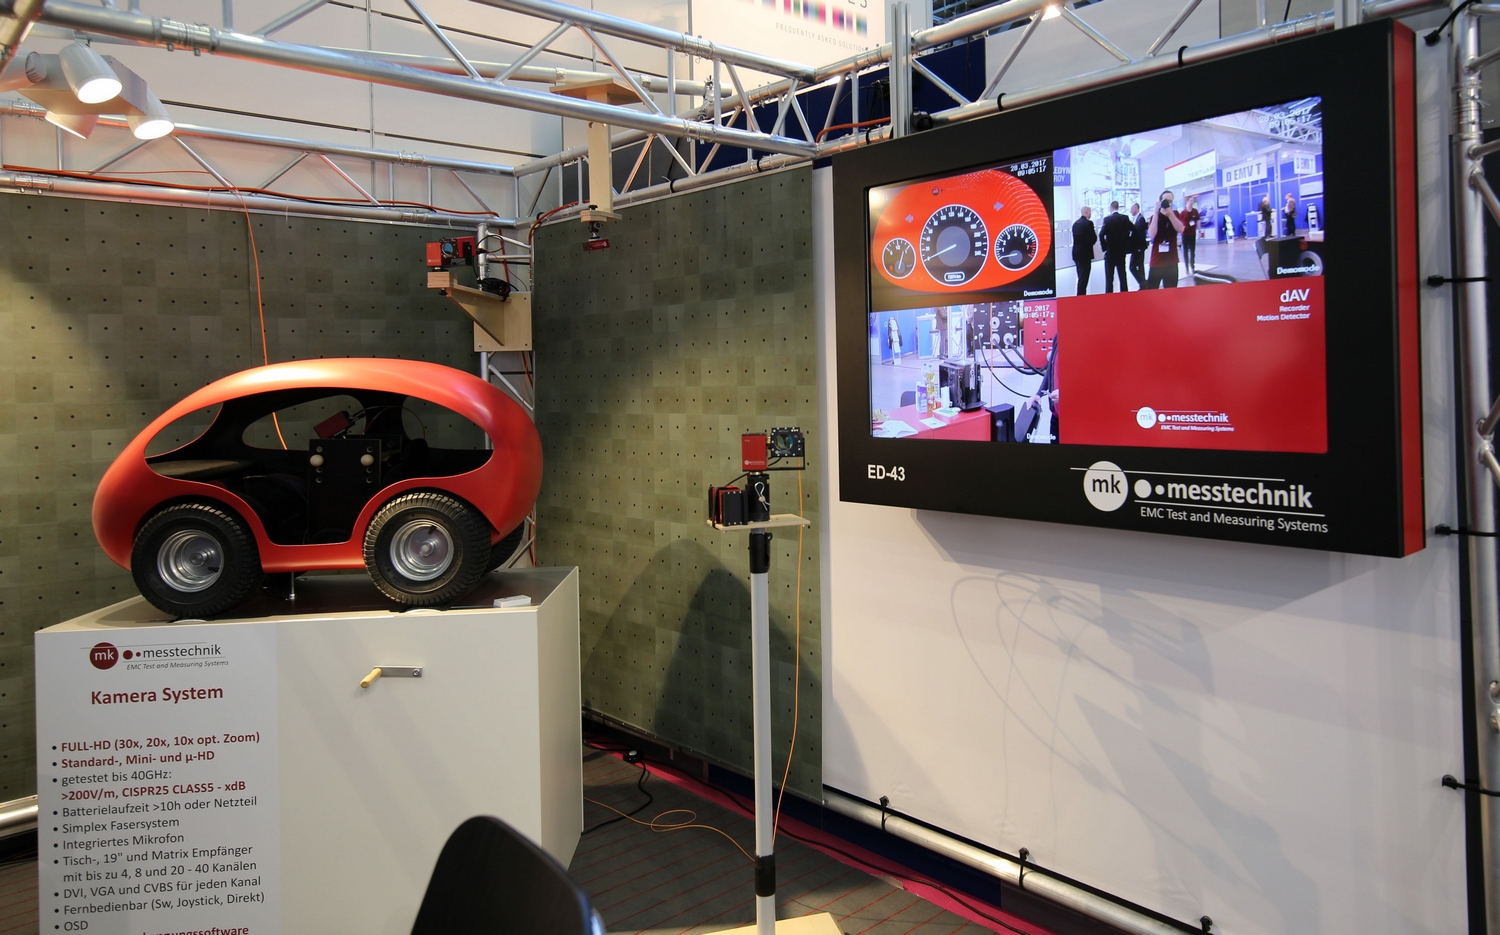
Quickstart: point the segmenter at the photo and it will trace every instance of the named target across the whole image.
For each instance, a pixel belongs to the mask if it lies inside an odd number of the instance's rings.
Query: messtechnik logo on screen
[[[1115,512],[1133,503],[1142,518],[1170,523],[1211,523],[1223,526],[1258,527],[1269,531],[1327,533],[1329,529],[1325,514],[1317,510],[1313,491],[1302,484],[1279,478],[1239,477],[1213,475],[1158,474],[1128,471],[1110,461],[1099,461],[1081,470],[1083,494],[1090,505],[1101,512]]]

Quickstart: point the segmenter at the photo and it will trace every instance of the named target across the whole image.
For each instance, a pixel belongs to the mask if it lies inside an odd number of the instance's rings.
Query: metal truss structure
[[[1496,545],[1495,486],[1500,474],[1493,438],[1500,416],[1490,381],[1485,214],[1500,222],[1500,198],[1484,178],[1483,163],[1500,145],[1483,142],[1479,71],[1500,57],[1500,51],[1480,54],[1479,21],[1500,12],[1500,3],[1448,0],[1331,0],[1332,9],[1285,22],[1269,23],[1263,0],[1257,29],[1201,44],[1174,46],[1171,39],[1202,2],[1187,0],[1143,55],[1133,56],[1089,23],[1070,0],[1004,0],[926,29],[908,30],[906,3],[892,3],[887,44],[830,64],[811,67],[551,0],[473,0],[488,6],[549,21],[552,29],[509,64],[469,60],[415,0],[406,4],[449,54],[446,58],[301,45],[273,39],[277,31],[320,8],[327,0],[312,0],[250,34],[141,14],[134,0],[128,10],[67,0],[0,0],[0,62],[10,55],[33,21],[82,37],[230,57],[609,125],[614,152],[641,147],[613,202],[622,206],[786,167],[909,133],[914,75],[936,88],[952,105],[929,116],[935,125],[965,121],[1371,19],[1404,16],[1446,8],[1452,12],[1454,272],[1457,319],[1456,351],[1462,400],[1461,479],[1466,516],[1467,614],[1473,628],[1481,788],[1500,789],[1500,552]],[[587,147],[577,147],[511,167],[179,125],[176,139],[155,144],[180,146],[223,185],[214,192],[151,189],[90,177],[134,147],[83,173],[0,172],[0,188],[327,214],[409,223],[476,224],[474,216],[408,209],[380,202],[333,161],[335,157],[463,174],[510,177],[515,188],[516,218],[501,217],[476,195],[489,230],[531,223],[546,183],[577,167],[580,193]],[[289,151],[293,165],[312,159],[338,173],[363,204],[290,208],[284,199],[242,193],[187,141],[196,138],[259,144]],[[1117,60],[1110,67],[1013,93],[998,92],[1030,38],[1043,29],[1075,29]],[[562,84],[600,74],[536,66],[534,60],[572,30],[582,35],[634,100],[608,104],[518,87],[522,82]],[[924,53],[1010,27],[1022,32],[980,95],[970,100],[923,62]],[[1500,798],[1477,794],[1470,797],[1481,818],[1488,931],[1500,935]],[[832,114],[841,100],[853,100],[853,124],[861,124],[858,105],[861,76],[883,70],[890,89],[890,118],[873,127],[836,128]],[[1126,931],[1156,935],[1178,929],[1081,890],[1073,907]],[[622,40],[662,49],[666,56],[665,79],[626,70],[608,40]],[[1317,143],[1316,132],[1291,115],[1278,112],[1252,128],[1295,142]],[[643,159],[661,140],[678,176],[664,183],[636,185]],[[833,103],[820,127],[808,119],[808,95],[831,90]],[[677,78],[681,56],[706,64],[701,80]],[[747,158],[726,168],[710,168],[717,154],[742,149]],[[540,174],[535,196],[523,211],[520,180]],[[770,83],[746,89],[741,70],[776,76]],[[20,114],[32,104],[6,104],[2,113]]]
[[[414,15],[449,53],[448,59],[283,43],[271,37],[281,28],[316,11],[325,0],[311,0],[251,34],[179,22],[138,12],[65,0],[0,0],[0,13],[32,17],[58,34],[220,55],[605,124],[615,129],[610,145],[617,151],[643,143],[614,203],[624,205],[673,192],[801,163],[844,149],[909,133],[913,75],[931,84],[951,100],[952,107],[931,115],[934,124],[957,122],[1099,86],[1332,28],[1340,23],[1337,10],[1313,15],[1197,46],[1168,49],[1171,38],[1202,1],[1189,0],[1142,57],[1134,59],[1062,0],[1007,0],[933,27],[914,31],[895,27],[892,42],[831,64],[815,68],[551,0],[474,0],[488,6],[553,22],[550,32],[510,63],[477,63],[466,58],[416,0],[406,0]],[[1050,9],[1059,14],[1051,28],[1075,28],[1118,60],[1116,66],[1016,94],[998,95],[997,87]],[[971,101],[924,64],[922,54],[995,29],[1023,28],[1021,37],[979,98]],[[516,86],[527,81],[563,82],[599,74],[541,67],[531,63],[567,33],[577,30],[636,100],[626,104],[585,100]],[[811,126],[804,103],[811,91],[832,88],[834,104],[850,99],[856,123],[861,74],[884,69],[890,78],[892,122],[857,133],[832,127],[833,106],[821,127]],[[507,169],[515,180],[546,172],[529,209],[523,211],[517,181],[516,215],[531,215],[553,170],[584,165],[588,148],[579,146]],[[665,80],[623,68],[608,38],[657,47],[666,53]],[[676,167],[667,183],[634,187],[642,161],[658,139]],[[706,78],[696,81],[676,78],[677,65],[683,55],[705,62]],[[744,150],[745,160],[726,168],[708,169],[721,150]],[[778,76],[774,82],[746,90],[742,69]],[[311,146],[292,146],[329,162],[335,153]],[[905,3],[893,4],[893,26],[904,21]],[[476,169],[448,166],[457,178]],[[391,162],[389,155],[355,157]],[[370,209],[381,209],[363,189]],[[515,221],[492,213],[491,221]]]

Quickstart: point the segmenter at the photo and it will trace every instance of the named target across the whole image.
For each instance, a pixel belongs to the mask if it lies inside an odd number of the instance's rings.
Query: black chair
[[[411,933],[416,935],[605,935],[604,925],[584,892],[555,859],[506,823],[494,817],[478,816],[465,821],[453,832],[440,853]]]
[[[903,407],[914,405],[916,400],[916,394],[915,390],[903,391],[900,397],[900,406]]]

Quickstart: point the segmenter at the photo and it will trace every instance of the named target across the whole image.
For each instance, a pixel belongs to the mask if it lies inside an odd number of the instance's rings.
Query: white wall
[[[1016,58],[998,89],[1003,94],[1038,87],[1074,76],[1118,65],[1120,61],[1060,16],[1041,22]],[[1079,10],[1077,15],[1133,57],[1143,55],[1183,6],[1178,0],[1109,0]],[[1220,38],[1218,5],[1203,2],[1171,38],[1166,48],[1174,51],[1181,46],[1199,44]],[[992,34],[984,40],[987,82],[1019,41],[1024,32],[1023,27]],[[1162,124],[1171,124],[1170,109],[1163,112]]]
[[[892,807],[1012,854],[1023,847],[1042,865],[1190,923],[1207,913],[1221,932],[1449,933],[1466,930],[1462,797],[1439,786],[1440,775],[1462,773],[1458,552],[1453,540],[1431,537],[1422,553],[1396,560],[860,505],[837,500],[836,419],[824,388],[828,503],[824,515],[824,782],[870,800],[889,795]],[[1423,290],[1424,437],[1428,523],[1455,522],[1451,332],[1446,291]],[[1422,273],[1447,270],[1445,48],[1418,45]],[[817,171],[823,369],[834,386],[829,170]]]

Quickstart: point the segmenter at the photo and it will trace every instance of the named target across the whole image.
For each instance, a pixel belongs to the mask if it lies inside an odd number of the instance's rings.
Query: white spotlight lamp
[[[83,139],[87,139],[97,124],[99,118],[97,114],[66,114],[48,110],[44,116],[46,121],[76,137]]]
[[[122,83],[116,74],[98,53],[86,44],[80,42],[64,47],[59,54],[63,74],[79,101],[86,104],[96,104],[111,100],[121,93]]]
[[[138,140],[152,140],[168,135],[175,129],[175,125],[162,103],[155,94],[147,90],[144,111],[140,114],[128,114],[127,119],[133,134]]]
[[[1043,13],[1043,19],[1054,19],[1061,15],[1061,11],[1058,4],[1050,4],[1045,9]]]

